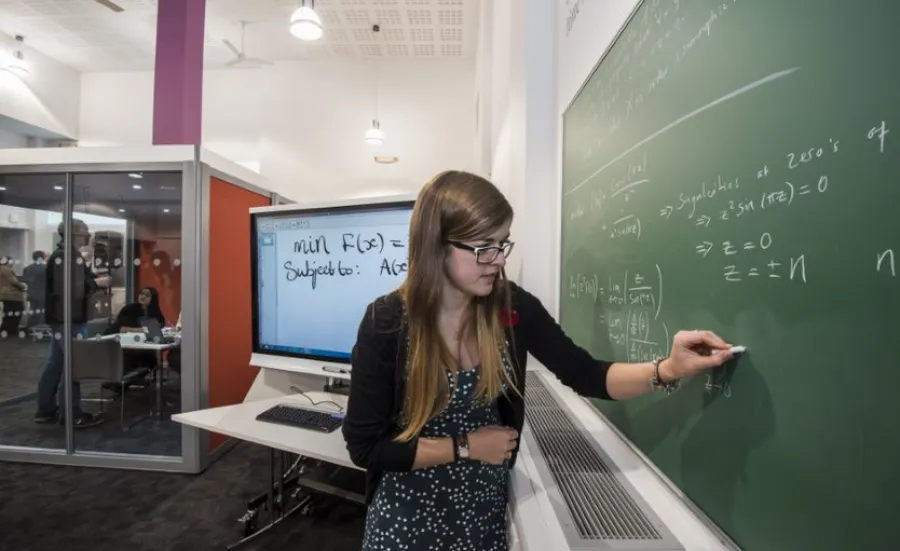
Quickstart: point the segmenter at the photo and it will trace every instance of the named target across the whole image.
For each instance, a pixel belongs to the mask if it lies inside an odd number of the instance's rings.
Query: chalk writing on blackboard
[[[868,131],[867,136],[869,140],[877,140],[879,145],[879,152],[884,154],[886,137],[889,132],[885,121],[883,119],[880,124],[873,127]]]
[[[758,263],[732,264],[724,266],[722,273],[725,281],[731,283],[738,283],[752,279],[762,278],[775,279],[782,279],[786,281],[807,284],[807,274],[805,253],[798,256],[766,260]]]
[[[877,254],[876,259],[876,271],[881,273],[883,269],[888,272],[889,272],[892,277],[896,276],[894,253],[892,249],[887,249]]]

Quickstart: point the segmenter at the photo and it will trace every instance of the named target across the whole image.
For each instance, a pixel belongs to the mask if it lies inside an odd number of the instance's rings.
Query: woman
[[[115,321],[104,333],[109,334],[135,332],[143,332],[142,318],[152,318],[157,320],[162,328],[165,324],[165,318],[161,311],[159,304],[159,295],[157,289],[153,287],[145,287],[140,292],[136,303],[129,303],[120,310]]]
[[[678,332],[675,336],[670,357],[652,362],[629,364],[594,359],[565,335],[537,298],[505,279],[504,264],[513,247],[509,234],[514,211],[496,186],[473,174],[451,171],[437,175],[419,194],[410,221],[409,274],[399,289],[370,303],[361,323],[352,356],[353,378],[343,432],[352,461],[367,471],[367,515],[363,549],[367,551],[406,549],[507,550],[507,474],[515,458],[518,434],[523,424],[526,353],[530,353],[567,385],[584,396],[621,400],[643,395],[654,387],[669,391],[679,379],[722,364],[731,357],[727,343],[709,331]]]
[[[5,256],[0,256],[0,300],[3,306],[2,319],[0,323],[0,337],[13,337],[17,335],[19,326],[24,308],[27,285],[19,280],[14,271],[12,258]]]
[[[107,334],[144,332],[142,318],[152,318],[157,320],[162,328],[165,324],[165,318],[161,311],[159,304],[159,295],[157,289],[153,287],[145,287],[140,292],[136,303],[129,303],[120,310],[114,323],[103,332]],[[149,369],[156,365],[156,353],[151,351],[127,349],[123,351],[124,373],[130,373],[142,368]],[[103,383],[104,388],[113,391],[123,390],[132,384],[136,376],[132,375],[131,380],[121,385],[114,383]]]

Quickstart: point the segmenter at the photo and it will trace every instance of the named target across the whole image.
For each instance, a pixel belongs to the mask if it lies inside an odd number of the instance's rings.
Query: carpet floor
[[[0,464],[0,551],[44,551],[54,549],[73,551],[219,551],[242,536],[242,528],[236,521],[246,510],[247,501],[263,490],[268,476],[268,455],[265,449],[249,443],[240,443],[210,466],[202,475],[195,475],[9,463]],[[304,549],[318,551],[358,551],[361,546],[365,512],[361,506],[341,502],[330,508],[305,517],[297,513],[267,533],[237,549],[247,551],[294,551]]]

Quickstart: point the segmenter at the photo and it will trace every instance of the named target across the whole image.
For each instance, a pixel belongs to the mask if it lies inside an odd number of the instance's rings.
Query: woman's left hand
[[[674,337],[670,356],[659,365],[660,377],[667,382],[692,376],[704,370],[718,367],[731,359],[733,355],[729,350],[731,346],[720,337],[711,331],[698,330],[694,331],[679,331]]]

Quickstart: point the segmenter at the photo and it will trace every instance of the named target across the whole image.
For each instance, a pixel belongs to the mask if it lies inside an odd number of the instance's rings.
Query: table
[[[156,353],[157,359],[157,368],[153,370],[156,390],[156,412],[151,411],[150,416],[135,422],[132,426],[156,414],[158,420],[162,420],[163,416],[162,391],[162,370],[165,366],[162,356],[163,352],[174,348],[181,345],[174,343],[129,342],[124,338],[119,340],[122,349],[152,351]],[[115,335],[116,338],[121,335]]]
[[[310,459],[362,472],[350,459],[340,430],[326,433],[256,420],[257,415],[279,403],[331,412],[342,411],[346,407],[347,396],[323,392],[309,391],[303,393],[173,415],[172,420],[187,425],[262,445],[269,449],[269,483],[264,494],[269,513],[267,524],[257,530],[255,525],[258,517],[258,509],[263,500],[252,500],[248,505],[248,514],[242,519],[245,523],[245,537],[230,545],[229,549],[236,547],[271,529],[290,515],[310,505],[313,495],[310,491],[332,495],[348,500],[364,504],[364,495],[306,476],[305,471]],[[307,492],[290,508],[285,506],[285,491],[294,486]],[[289,468],[285,469],[285,452],[299,456]],[[335,403],[321,403],[328,399]],[[313,401],[319,405],[312,406]]]

